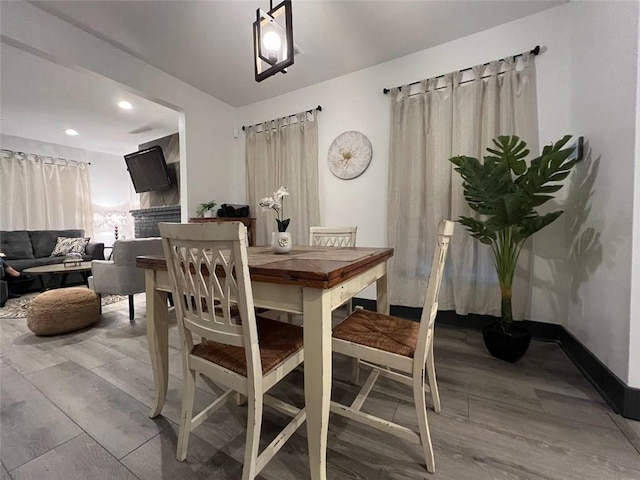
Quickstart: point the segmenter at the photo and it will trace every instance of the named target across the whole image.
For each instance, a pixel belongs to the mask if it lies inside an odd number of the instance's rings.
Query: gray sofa
[[[32,230],[0,231],[0,252],[5,254],[4,260],[11,266],[17,270],[22,271],[27,268],[38,266],[62,263],[65,257],[61,256],[54,257],[50,256],[56,244],[58,237],[84,237],[84,229],[70,229],[68,230]],[[96,259],[104,260],[104,243],[88,243],[83,258],[84,262]],[[48,279],[42,280],[46,284]],[[80,275],[77,280],[81,281]],[[70,282],[74,280],[70,278]]]

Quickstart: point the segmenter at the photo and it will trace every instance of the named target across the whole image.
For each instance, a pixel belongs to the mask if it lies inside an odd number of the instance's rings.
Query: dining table
[[[370,285],[376,284],[377,311],[389,314],[387,287],[388,260],[393,256],[393,248],[294,246],[288,254],[276,254],[268,247],[248,247],[248,260],[254,304],[258,307],[303,315],[304,389],[310,472],[311,480],[323,480],[327,478],[326,456],[332,379],[332,311]],[[136,257],[136,266],[145,270],[147,332],[155,389],[155,399],[149,415],[153,418],[161,413],[167,393],[168,377],[168,313],[167,294],[171,291],[165,257],[158,255]]]

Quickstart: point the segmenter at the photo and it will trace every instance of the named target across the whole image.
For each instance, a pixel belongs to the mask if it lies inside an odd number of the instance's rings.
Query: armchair
[[[106,294],[129,295],[129,317],[131,321],[134,317],[133,294],[145,292],[145,280],[144,271],[136,267],[136,257],[142,255],[163,255],[161,238],[118,239],[114,244],[110,260],[92,260],[92,275],[89,279],[89,287],[99,295]]]

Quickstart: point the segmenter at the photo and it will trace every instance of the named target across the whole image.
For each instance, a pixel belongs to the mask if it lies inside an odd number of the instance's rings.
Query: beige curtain
[[[388,225],[389,244],[396,249],[391,263],[390,300],[393,304],[415,307],[422,307],[436,236],[436,226],[441,219],[457,220],[460,215],[474,215],[467,205],[462,193],[462,182],[448,159],[455,155],[466,155],[481,158],[494,137],[501,135],[518,135],[527,142],[533,156],[538,152],[534,59],[527,52],[518,63],[512,58],[472,68],[470,81],[461,84],[462,74],[458,72],[421,82],[418,94],[408,95],[409,86],[391,90],[391,128],[389,170]],[[500,294],[490,249],[471,238],[461,225],[457,225],[455,234],[450,246],[448,263],[440,294],[439,310],[453,310],[462,315],[470,313],[500,315]],[[514,317],[523,318],[529,312],[530,272],[531,254],[523,249],[514,285]]]
[[[277,231],[275,211],[271,210],[263,211],[258,204],[261,198],[271,196],[281,186],[286,187],[291,195],[284,198],[284,219],[290,217],[291,221],[287,231],[291,232],[293,245],[306,245],[308,241],[309,227],[320,224],[318,184],[318,129],[316,112],[306,112],[248,127],[246,131],[246,156],[248,201],[252,212],[256,218],[256,245],[268,245],[271,241],[271,233]]]
[[[89,165],[85,163],[3,150],[0,162],[0,230],[73,229],[84,229],[86,236],[93,236],[93,218],[89,169]]]

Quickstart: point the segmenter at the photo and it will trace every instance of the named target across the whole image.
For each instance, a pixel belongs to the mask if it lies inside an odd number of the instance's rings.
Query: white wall
[[[632,175],[634,147],[637,41],[637,3],[573,2],[480,33],[240,109],[239,124],[251,124],[323,105],[319,118],[319,162],[322,222],[327,225],[358,224],[358,245],[377,246],[386,244],[387,161],[389,144],[389,98],[382,94],[382,89],[449,72],[531,49],[538,44],[546,48],[536,59],[538,96],[539,140],[541,146],[569,134],[586,136],[592,149],[591,161],[601,158],[588,216],[576,225],[574,218],[585,193],[577,181],[593,170],[592,164],[583,161],[552,207],[575,210],[533,237],[534,265],[531,320],[563,324],[625,382],[629,379],[629,338],[630,292]],[[340,133],[351,129],[361,131],[371,139],[374,153],[370,168],[356,180],[342,181],[332,176],[327,167],[326,156],[330,143]],[[570,253],[577,253],[573,238],[591,228],[598,234],[604,257],[599,259],[597,247],[594,252],[583,252],[570,261]],[[238,158],[244,159],[244,142],[237,142]],[[372,288],[363,296],[374,298]]]
[[[242,199],[235,188],[240,174],[231,160],[235,152],[231,127],[237,110],[111,45],[23,1],[1,2],[1,25],[3,40],[59,63],[90,72],[113,80],[130,89],[133,93],[182,112],[179,131],[181,143],[181,199],[183,219],[194,215],[197,204],[208,200],[212,197],[229,202],[236,202]]]
[[[92,203],[95,211],[102,210],[123,210],[128,211],[134,193],[131,187],[131,181],[122,156],[114,155],[77,148],[43,142],[36,140],[1,134],[0,139],[0,147],[8,150],[92,163],[89,169],[90,175]],[[93,241],[102,242],[109,246],[113,244],[114,235],[112,230],[100,232],[96,230],[93,236]],[[120,227],[119,234],[126,236],[133,237],[133,222],[131,220]]]
[[[636,114],[638,79],[638,2],[580,2],[566,6],[574,26],[571,31],[571,123],[575,132],[585,136],[589,142],[591,155],[575,172],[579,178],[589,178],[590,170],[597,168],[591,198],[587,200],[588,189],[582,186],[582,196],[576,197],[590,212],[581,229],[567,230],[582,240],[587,240],[589,227],[600,234],[601,250],[580,248],[576,241],[568,254],[577,256],[577,261],[570,262],[569,279],[575,286],[576,297],[569,295],[569,310],[566,327],[617,375],[631,386],[640,387],[640,380],[630,376],[631,283],[633,224],[634,174],[636,159]]]

